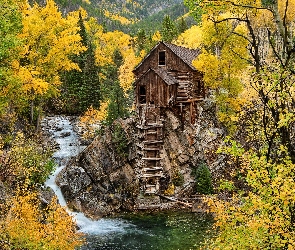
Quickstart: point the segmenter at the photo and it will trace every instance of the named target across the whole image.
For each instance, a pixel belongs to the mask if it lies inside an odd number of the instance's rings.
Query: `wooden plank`
[[[151,158],[143,157],[142,160],[156,161],[162,160],[162,158],[152,157]]]
[[[164,169],[161,167],[152,167],[148,168],[143,168],[144,171],[161,171]]]
[[[175,202],[182,205],[186,206],[190,208],[192,208],[192,203],[183,202],[178,200],[175,198],[173,198],[165,196],[159,194],[155,194],[162,198],[166,199],[170,201]]]
[[[186,101],[181,101],[184,103],[189,103],[198,101],[202,101],[205,99],[203,98],[194,98],[190,99]]]
[[[156,140],[154,141],[143,141],[144,144],[152,144],[163,143],[163,141],[161,140]]]
[[[143,150],[150,151],[157,151],[162,149],[160,148],[143,148]]]
[[[161,123],[147,123],[147,126],[154,127],[163,127],[163,124]]]
[[[157,131],[146,131],[146,134],[149,135],[153,134],[157,134]]]

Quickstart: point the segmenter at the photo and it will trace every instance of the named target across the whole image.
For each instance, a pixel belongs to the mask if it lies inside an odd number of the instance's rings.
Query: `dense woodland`
[[[228,129],[224,144],[217,152],[227,156],[227,167],[232,170],[230,180],[220,180],[219,187],[214,193],[226,192],[231,199],[224,200],[218,199],[218,195],[206,198],[211,212],[215,213],[215,236],[203,244],[209,249],[295,249],[295,123],[295,76],[294,65],[295,61],[294,36],[295,0],[230,0],[226,1],[206,0],[185,0],[183,8],[177,7],[183,4],[178,1],[127,1],[120,5],[121,1],[52,1],[0,0],[0,178],[1,190],[8,188],[11,196],[0,200],[0,249],[73,249],[83,242],[68,214],[54,201],[45,208],[40,205],[38,193],[42,185],[55,166],[50,157],[52,152],[39,145],[38,136],[40,120],[47,113],[80,115],[83,122],[98,122],[108,125],[118,118],[125,118],[133,114],[133,70],[151,48],[161,40],[190,48],[200,48],[202,53],[194,62],[194,66],[203,73],[206,89],[215,103],[218,120]],[[154,25],[147,16],[156,13],[159,7],[161,11],[157,20],[158,24]],[[187,13],[187,9],[198,24],[193,24]]]

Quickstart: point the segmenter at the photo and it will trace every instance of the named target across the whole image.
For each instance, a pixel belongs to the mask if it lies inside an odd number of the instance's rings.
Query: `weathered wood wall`
[[[193,70],[185,63],[168,48],[163,44],[161,42],[158,47],[151,51],[149,56],[136,68],[134,72],[137,77],[139,77],[151,68],[155,69],[160,67],[165,68],[169,71],[173,71],[173,70],[181,72],[190,72]],[[159,56],[158,56],[160,51],[165,51],[166,53],[166,65],[164,66],[159,66]]]
[[[137,105],[146,104],[153,104],[157,107],[167,107],[171,106],[171,102],[173,98],[174,102],[176,97],[177,92],[177,88],[176,84],[172,85],[169,85],[165,83],[161,77],[157,75],[154,71],[149,71],[149,72],[142,76],[136,84],[136,97]],[[140,97],[141,86],[145,88],[146,97],[145,99],[145,103],[142,103],[141,96]]]

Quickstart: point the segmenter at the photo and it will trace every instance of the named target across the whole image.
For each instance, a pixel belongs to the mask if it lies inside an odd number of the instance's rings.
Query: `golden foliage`
[[[9,177],[10,181],[16,186],[26,189],[42,185],[46,179],[52,171],[55,165],[51,159],[50,161],[51,153],[48,149],[44,149],[40,144],[30,139],[25,138],[22,133],[18,133],[14,139],[10,149],[5,151],[5,156],[3,157],[3,161],[0,166],[0,178],[5,181],[5,178]],[[0,150],[4,150],[1,147]]]
[[[41,144],[25,137],[19,132],[11,144],[9,150],[3,148],[4,144],[2,138],[0,138],[0,180],[13,191],[9,195],[10,199],[8,199],[4,203],[2,199],[0,206],[0,249],[50,249],[54,250],[61,249],[73,249],[83,243],[82,235],[77,233],[75,224],[71,216],[57,203],[56,199],[53,199],[49,205],[40,204],[40,194],[36,191],[45,181],[54,168],[54,164],[50,158],[52,154],[48,149],[44,149]]]
[[[201,48],[202,53],[192,62],[196,69],[203,73],[203,78],[205,86],[215,90],[217,103],[219,108],[218,113],[219,119],[233,132],[235,128],[234,123],[238,119],[237,114],[241,109],[247,100],[241,96],[243,89],[243,79],[247,70],[248,51],[247,49],[248,41],[243,37],[247,35],[247,30],[244,24],[235,25],[233,21],[223,22],[215,24],[211,21],[208,15],[203,15],[201,25],[192,27],[179,36],[176,43],[189,48]],[[231,17],[231,13],[224,13],[218,17],[222,19]],[[233,26],[236,34],[232,34]]]
[[[44,212],[40,208],[40,202],[36,193],[27,193],[19,192],[10,202],[7,215],[1,222],[0,230],[2,237],[5,237],[9,242],[10,246],[13,246],[13,249],[29,249],[36,250],[40,249],[57,250],[72,250],[83,243],[82,234],[77,233],[75,225],[71,216],[57,203],[56,199],[53,199]]]
[[[117,14],[112,13],[107,10],[104,10],[104,15],[109,18],[113,20],[119,21],[121,24],[126,25],[134,23],[134,21],[132,20],[130,20],[125,17],[121,16]]]
[[[134,50],[130,49],[130,51],[128,55],[124,57],[124,62],[119,69],[119,77],[120,85],[123,89],[126,92],[131,89],[132,89],[132,84],[135,79],[134,78],[133,70],[140,62],[144,56],[145,52],[146,51],[141,51],[140,55],[138,56],[136,56]]]
[[[161,33],[158,31],[157,31],[153,34],[152,39],[152,41],[157,42],[161,41],[162,37],[161,38]]]
[[[175,42],[178,45],[188,48],[192,49],[196,49],[200,48],[203,41],[203,33],[202,35],[203,29],[199,26],[195,25],[191,27],[179,36]]]
[[[102,102],[100,105],[100,109],[98,110],[94,109],[92,106],[89,108],[87,110],[84,114],[84,115],[80,117],[79,122],[79,126],[82,127],[83,131],[84,131],[83,136],[85,139],[94,138],[96,134],[98,129],[100,129],[101,123],[103,121],[107,118],[108,113],[109,99],[108,101]]]
[[[144,52],[141,52],[139,56],[136,56],[135,52],[131,45],[131,37],[123,32],[119,31],[108,32],[104,33],[102,27],[96,25],[91,22],[88,22],[87,28],[93,36],[94,43],[96,46],[96,52],[95,50],[96,60],[97,64],[103,67],[107,65],[111,65],[114,64],[113,60],[113,56],[116,49],[119,50],[123,57],[123,63],[119,70],[119,78],[120,84],[124,91],[130,90],[132,87],[132,83],[134,80],[133,70],[135,66],[139,63],[143,56]],[[101,79],[105,79],[103,72],[99,74]]]
[[[173,183],[170,183],[168,187],[164,192],[164,195],[169,195],[167,196],[171,195],[174,195],[175,189],[175,187]]]
[[[23,82],[23,89],[24,93],[31,95],[39,94],[43,95],[48,94],[52,95],[58,92],[57,88],[61,83],[57,72],[64,71],[68,71],[72,69],[79,69],[77,65],[70,60],[69,56],[80,53],[86,49],[80,43],[81,38],[78,33],[77,19],[73,13],[64,18],[53,0],[48,0],[46,6],[42,7],[36,4],[32,7],[27,4],[23,6],[23,28],[22,32],[19,36],[25,43],[21,52],[21,56],[26,63],[19,64],[17,73]]]
[[[107,114],[107,108],[109,104],[109,102],[102,102],[99,110],[97,110],[92,107],[88,108],[87,110],[81,118],[80,116],[80,123],[85,124],[92,124],[103,121],[106,118]]]
[[[234,195],[230,201],[222,201],[215,198],[207,198],[206,200],[210,207],[210,211],[214,213],[216,221],[215,227],[220,233],[208,243],[207,249],[294,249],[295,245],[295,237],[293,217],[295,200],[295,185],[294,176],[295,166],[288,157],[284,157],[286,150],[283,146],[279,150],[280,160],[272,163],[268,161],[265,155],[259,156],[252,152],[246,152],[232,145],[232,147],[221,151],[227,152],[234,157],[238,157],[241,163],[243,172],[246,173],[246,181],[252,190],[246,195],[242,193]]]

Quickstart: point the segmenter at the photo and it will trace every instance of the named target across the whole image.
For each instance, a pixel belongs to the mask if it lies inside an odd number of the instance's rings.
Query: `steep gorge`
[[[139,163],[142,157],[138,152],[137,145],[140,140],[140,134],[136,127],[137,119],[133,117],[125,120],[118,120],[110,127],[105,127],[89,146],[75,158],[71,160],[57,178],[57,183],[60,187],[70,208],[74,210],[81,211],[90,217],[97,218],[120,211],[132,211],[140,209],[166,209],[179,207],[178,203],[165,200],[156,195],[146,195],[142,193],[140,180],[141,170]],[[180,117],[168,108],[163,115],[164,124],[163,131],[163,149],[161,153],[161,164],[164,176],[161,183],[161,195],[168,195],[171,199],[184,200],[193,197],[196,193],[195,188],[195,179],[191,172],[203,162],[207,164],[214,178],[218,178],[224,168],[224,156],[215,154],[216,149],[221,145],[225,132],[218,122],[215,116],[215,104],[209,98],[198,105],[196,121],[194,126],[186,122],[182,125]],[[118,128],[124,133],[118,136]]]

